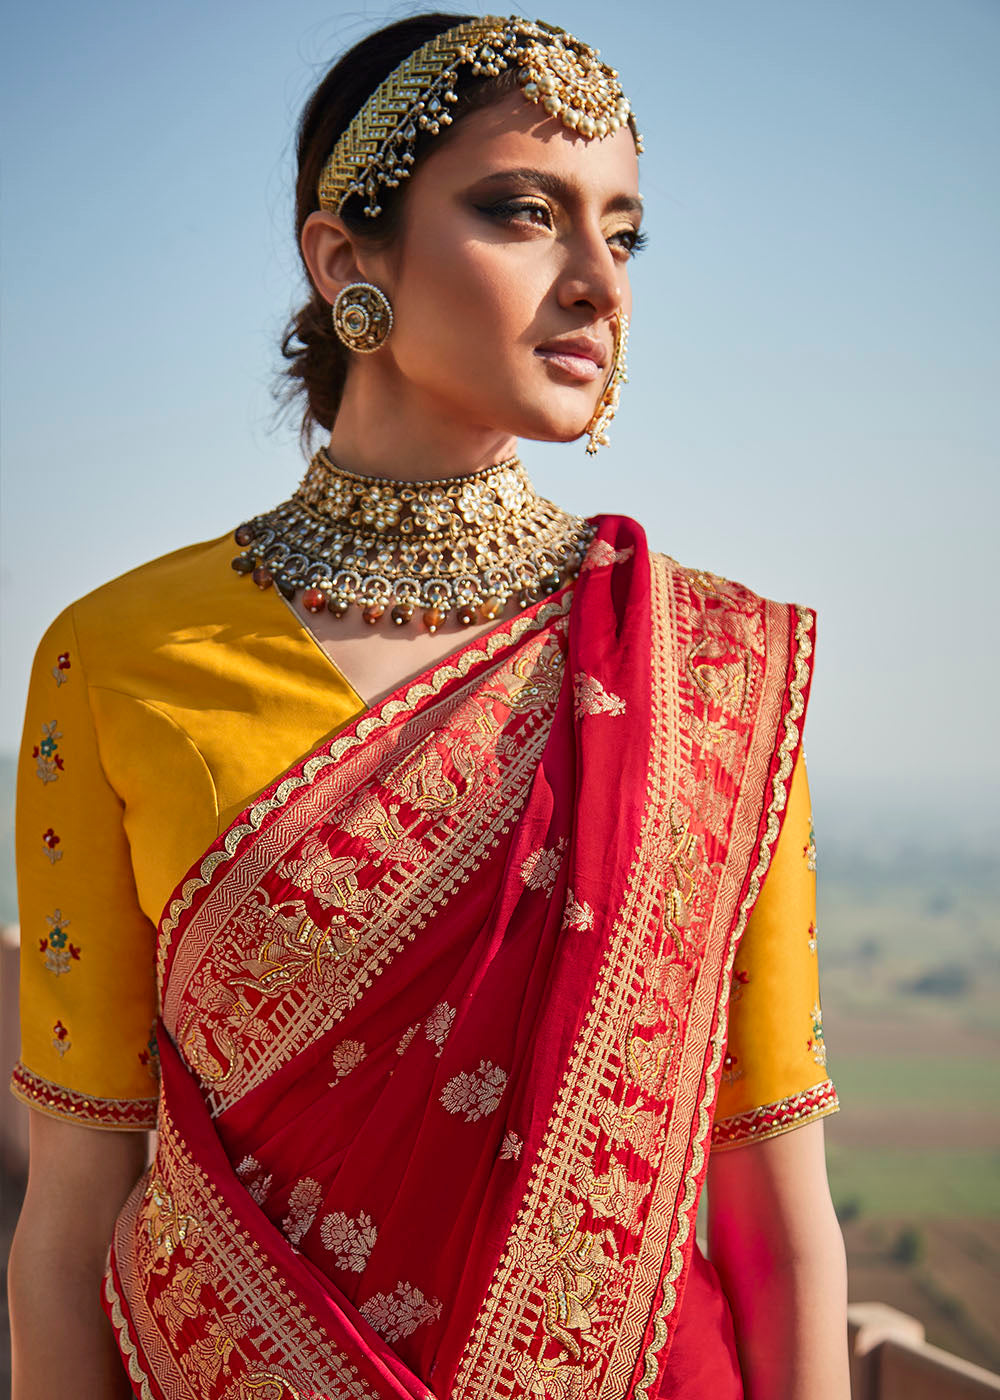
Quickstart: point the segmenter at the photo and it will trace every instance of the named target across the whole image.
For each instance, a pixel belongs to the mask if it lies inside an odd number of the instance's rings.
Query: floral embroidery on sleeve
[[[42,726],[42,740],[32,749],[32,756],[36,761],[36,773],[43,784],[56,781],[60,772],[64,770],[64,762],[58,751],[58,741],[63,737],[62,732],[57,730],[57,721],[54,720]]]
[[[144,1066],[153,1082],[159,1082],[160,1077],[159,1060],[159,1053],[154,1021],[150,1031],[146,1047],[137,1053],[139,1060]]]
[[[58,977],[71,971],[71,961],[79,961],[82,949],[70,942],[66,931],[71,921],[63,915],[61,910],[57,908],[52,915],[46,915],[46,921],[49,926],[48,936],[39,941],[39,951],[44,956],[46,969]]]
[[[810,818],[810,824],[808,840],[807,844],[803,848],[803,855],[806,861],[807,869],[812,872],[816,872],[817,866],[817,850],[814,826]]]
[[[56,664],[52,669],[51,673],[57,685],[61,687],[69,678],[66,672],[70,670],[71,666],[70,656],[68,652],[63,652],[58,656]]]
[[[825,1066],[827,1062],[827,1053],[822,1025],[822,1012],[818,1001],[814,1003],[811,1013],[813,1035],[806,1042],[806,1049],[811,1052],[816,1065]]]
[[[53,1038],[52,1043],[53,1047],[60,1056],[64,1055],[71,1049],[71,1043],[68,1028],[58,1019],[53,1028]]]
[[[63,852],[56,849],[61,843],[61,839],[51,826],[42,834],[43,850],[52,865],[62,859]]]
[[[814,920],[808,924],[808,946],[810,953],[815,954],[817,949],[817,926]]]
[[[734,968],[730,994],[730,1000],[731,1004],[736,1004],[741,1000],[744,989],[751,980],[751,975],[749,971],[744,969]]]

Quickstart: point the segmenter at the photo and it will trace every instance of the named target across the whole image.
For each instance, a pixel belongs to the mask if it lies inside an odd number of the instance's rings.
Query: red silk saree
[[[601,515],[579,579],[462,648],[352,721],[258,796],[179,884],[159,923],[162,1087],[157,1155],[119,1216],[105,1281],[105,1300],[134,1389],[146,1400],[196,1396],[232,1400],[559,1397],[654,1400],[671,1394],[700,1343],[680,1305],[689,1277],[699,1297],[713,1295],[709,1267],[694,1248],[694,1224],[723,1057],[730,966],[778,836],[810,684],[813,616],[651,553],[635,520]],[[721,1368],[733,1377],[732,1340],[719,1313]]]

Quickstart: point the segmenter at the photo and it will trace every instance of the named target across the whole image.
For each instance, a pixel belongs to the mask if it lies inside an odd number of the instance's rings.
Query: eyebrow
[[[539,189],[566,204],[572,203],[576,196],[576,191],[573,185],[551,172],[528,168],[516,168],[496,172],[479,180],[478,185],[513,184],[529,185]],[[643,205],[641,197],[623,193],[614,196],[607,201],[605,207],[608,212],[624,212],[638,214],[641,221]]]

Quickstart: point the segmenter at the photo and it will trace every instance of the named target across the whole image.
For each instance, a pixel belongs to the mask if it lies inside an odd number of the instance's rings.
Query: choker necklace
[[[407,624],[419,610],[425,627],[434,633],[453,610],[464,625],[497,618],[513,595],[524,609],[577,575],[597,526],[582,517],[565,512],[536,493],[518,457],[460,477],[408,482],[356,474],[339,467],[320,448],[292,498],[238,527],[233,537],[242,551],[231,563],[237,574],[249,574],[261,590],[275,586],[289,602],[303,589],[303,605],[314,614],[324,609],[343,617],[353,603],[361,608],[365,621],[375,625],[388,609],[395,625]]]

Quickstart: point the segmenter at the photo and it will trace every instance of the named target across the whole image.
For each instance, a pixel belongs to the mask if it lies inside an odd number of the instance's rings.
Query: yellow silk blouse
[[[268,783],[351,721],[367,705],[276,593],[262,593],[229,568],[234,548],[229,534],[161,557],[104,585],[64,610],[41,639],[32,672],[18,772],[17,851],[20,917],[22,1053],[11,1088],[31,1106],[93,1126],[146,1128],[154,1125],[158,1067],[152,1030],[157,1008],[154,962],[154,928],[175,886],[215,839]],[[778,1133],[838,1107],[825,1067],[816,955],[814,850],[805,770],[800,758],[792,779],[787,817],[767,878],[736,958],[728,1045],[714,1139],[717,1147]]]

